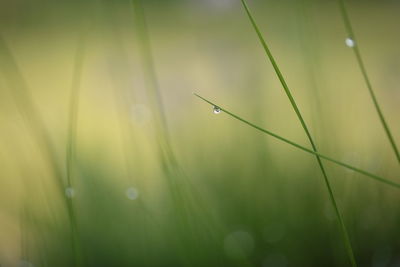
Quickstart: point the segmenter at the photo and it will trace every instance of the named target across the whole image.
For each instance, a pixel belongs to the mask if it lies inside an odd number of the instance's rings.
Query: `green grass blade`
[[[206,251],[210,251],[208,247],[212,247],[220,242],[219,237],[223,231],[219,221],[213,219],[209,214],[208,208],[204,204],[202,197],[187,176],[177,158],[169,137],[169,133],[165,110],[162,99],[158,78],[157,78],[148,26],[143,5],[145,1],[137,0],[130,0],[133,6],[135,27],[138,39],[142,62],[145,85],[154,119],[155,133],[157,137],[160,162],[165,175],[173,203],[175,224],[177,228],[178,238],[178,243],[177,250],[180,255],[183,265],[188,266],[202,266],[201,262],[206,258],[200,256]],[[205,236],[203,232],[198,231],[199,227],[205,227],[209,234]],[[251,266],[250,261],[245,261],[243,266]],[[207,239],[208,246],[204,247],[203,238]],[[211,251],[216,254],[216,249]],[[197,240],[194,242],[189,239]]]
[[[57,160],[57,154],[53,145],[51,139],[39,110],[34,102],[27,83],[16,61],[14,56],[2,36],[0,34],[0,69],[3,73],[6,82],[13,94],[14,99],[27,127],[37,143],[39,147],[40,151],[48,162],[51,170],[54,176],[57,187],[67,210],[68,218],[71,228],[71,237],[74,254],[75,252],[75,243],[74,230],[76,227],[76,220],[71,201],[65,197],[65,182],[63,178],[63,172]]]
[[[352,48],[354,52],[358,65],[360,69],[365,82],[369,93],[372,100],[377,113],[392,148],[394,152],[398,162],[400,163],[400,153],[398,149],[392,134],[381,109],[371,83],[360,51],[359,46],[354,33],[353,29],[347,10],[344,0],[338,0],[341,15],[349,38],[350,38],[354,41],[354,45]]]
[[[319,156],[321,158],[334,163],[341,166],[364,175],[378,181],[395,187],[400,188],[400,184],[374,174],[351,165],[332,158],[330,157],[314,151],[298,144],[268,130],[267,130],[248,121],[214,103],[195,93],[194,95],[213,106],[220,108],[220,110],[224,112],[230,116],[256,129],[277,139],[291,145],[295,147],[311,154]]]
[[[161,96],[158,78],[155,70],[154,61],[147,22],[144,9],[141,0],[131,0],[134,16],[135,29],[137,33],[138,43],[140,51],[141,60],[141,64],[143,68],[143,72],[146,92],[148,96],[150,107],[154,120],[155,132],[158,143],[159,156],[167,178],[172,189],[173,187],[172,193],[176,199],[181,198],[180,185],[172,173],[174,172],[174,168],[178,166],[178,165],[169,137],[169,132],[165,114],[166,114],[163,101]]]
[[[135,22],[142,60],[142,65],[144,70],[144,74],[145,78],[146,88],[149,94],[149,98],[152,106],[151,107],[155,113],[155,118],[157,121],[157,126],[163,135],[167,140],[163,140],[165,141],[169,147],[169,136],[167,123],[166,121],[164,104],[161,96],[159,84],[154,64],[154,60],[147,22],[141,0],[131,0],[132,5],[134,14]]]
[[[75,157],[77,130],[77,125],[79,110],[79,105],[80,93],[84,59],[86,50],[86,40],[89,28],[84,27],[79,37],[75,54],[74,61],[72,78],[70,96],[70,100],[68,122],[68,132],[66,148],[66,172],[67,180],[66,182],[68,187],[73,188],[73,182],[72,180],[74,175]],[[75,262],[77,266],[82,266],[83,262],[79,231],[75,211],[73,200],[72,198],[68,198],[68,206],[71,211],[72,219],[71,218],[72,238],[72,242],[75,258]]]
[[[307,136],[312,147],[314,152],[317,152],[317,148],[305,122],[295,101],[283,76],[273,56],[256,23],[253,17],[245,0],[241,0],[242,4],[261,43],[264,49],[266,54],[270,61],[277,75],[288,98]],[[323,175],[326,186],[328,190],[330,199],[334,208],[341,230],[345,247],[351,262],[352,266],[357,266],[354,255],[353,251],[347,231],[343,220],[335,199],[334,194],[324,167],[320,158],[317,154],[316,157],[317,161]]]
[[[41,115],[36,105],[35,104],[27,83],[21,71],[11,50],[2,36],[0,34],[0,71],[3,73],[4,79],[11,92],[19,112],[21,115],[30,133],[38,144],[40,151],[47,161],[55,177],[58,188],[63,194],[64,190],[64,184],[62,171],[58,161],[57,160],[57,154],[53,145],[51,139]]]
[[[75,54],[71,86],[70,97],[69,109],[68,122],[68,135],[67,139],[66,156],[67,182],[67,186],[72,186],[73,166],[73,162],[75,154],[76,145],[77,127],[77,123],[79,111],[79,106],[81,83],[83,66],[86,49],[86,39],[88,32],[83,30],[79,38]]]

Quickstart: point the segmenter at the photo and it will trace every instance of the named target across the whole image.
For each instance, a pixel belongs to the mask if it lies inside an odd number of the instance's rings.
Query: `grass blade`
[[[371,83],[363,60],[361,54],[358,43],[356,39],[354,31],[351,23],[344,0],[338,0],[341,15],[349,38],[353,39],[354,45],[352,46],[357,62],[360,69],[365,82],[369,93],[372,100],[377,113],[389,141],[394,152],[398,162],[400,163],[400,153],[398,149],[392,134],[387,123],[380,106],[377,99]]]
[[[270,131],[263,128],[252,123],[247,120],[242,118],[237,115],[206,99],[198,94],[194,93],[195,96],[201,99],[209,104],[213,106],[217,106],[220,110],[224,112],[230,116],[260,131],[277,139],[293,146],[304,151],[317,156],[321,158],[334,163],[341,166],[364,175],[378,181],[394,187],[400,188],[400,184],[389,180],[361,169],[327,156],[298,144]]]
[[[41,153],[48,162],[51,169],[56,179],[56,183],[62,195],[64,191],[64,183],[62,171],[58,161],[57,160],[57,154],[51,140],[42,117],[38,109],[33,100],[32,94],[11,50],[2,36],[0,34],[0,69],[3,73],[4,79],[11,92],[17,107],[23,119],[26,126],[37,143]]]
[[[155,118],[157,121],[157,126],[163,135],[167,140],[163,140],[167,143],[167,146],[169,146],[168,128],[165,115],[165,110],[163,101],[160,93],[158,80],[154,65],[154,59],[152,51],[148,28],[144,10],[142,4],[140,0],[131,0],[135,17],[135,21],[137,33],[139,40],[139,44],[141,52],[142,64],[144,71],[145,78],[146,88],[149,94],[152,107],[153,111],[155,111]]]
[[[146,1],[136,0],[131,0],[135,18],[135,22],[142,60],[143,71],[145,78],[145,85],[148,95],[151,109],[154,114],[156,135],[158,139],[158,146],[160,161],[167,180],[169,192],[172,196],[176,230],[178,234],[178,240],[177,250],[180,255],[183,265],[188,266],[202,266],[208,263],[206,258],[210,256],[204,253],[208,250],[217,260],[217,248],[220,244],[220,235],[226,231],[218,219],[213,218],[200,193],[185,172],[177,158],[174,149],[170,140],[168,126],[158,80],[154,64],[154,57],[152,52],[150,38],[143,3]],[[251,266],[250,260],[246,259],[243,263],[243,266]],[[205,230],[208,234],[204,235]]]
[[[77,129],[77,124],[79,109],[80,92],[81,86],[82,73],[84,58],[86,50],[86,39],[88,32],[83,30],[78,40],[74,60],[73,72],[71,85],[70,98],[69,108],[68,123],[68,133],[66,151],[67,151],[66,156],[67,182],[67,186],[72,186],[73,166],[73,162],[75,154],[76,143]]]
[[[41,153],[47,161],[56,181],[55,182],[66,208],[71,230],[72,249],[75,257],[76,250],[74,249],[75,245],[74,231],[76,222],[74,211],[70,199],[65,198],[65,182],[63,178],[63,172],[57,160],[57,154],[50,137],[42,117],[37,107],[34,102],[27,83],[18,65],[12,52],[1,35],[0,36],[0,69],[3,72],[6,83],[11,90],[16,104],[23,118],[24,122],[27,126],[31,134],[37,143]]]
[[[84,27],[78,39],[77,46],[75,54],[72,78],[70,96],[69,114],[68,119],[68,132],[66,148],[66,182],[68,188],[74,188],[72,180],[74,175],[76,141],[77,131],[77,125],[79,110],[79,105],[80,93],[84,59],[86,50],[86,40],[89,29]],[[71,221],[72,235],[73,240],[72,241],[75,258],[75,262],[77,266],[82,266],[83,262],[79,231],[72,197],[69,197],[67,201],[73,217]]]
[[[279,68],[271,52],[258,27],[253,17],[245,0],[241,0],[241,1],[251,23],[261,43],[268,58],[272,65],[293,108],[306,134],[314,152],[318,152],[314,141],[302,116],[300,111]],[[317,161],[323,175],[326,186],[329,193],[330,199],[335,211],[336,216],[340,225],[341,230],[345,247],[348,255],[350,259],[352,266],[357,266],[354,255],[353,251],[347,231],[343,220],[335,199],[332,187],[331,186],[327,174],[320,158],[317,154],[316,157]]]
[[[173,173],[176,170],[173,168],[178,166],[174,151],[170,142],[168,127],[165,115],[166,114],[163,101],[161,95],[158,79],[154,65],[154,60],[145,13],[141,0],[131,0],[134,15],[135,29],[137,32],[138,41],[141,57],[141,64],[143,68],[143,72],[146,92],[148,94],[150,107],[154,120],[155,132],[158,143],[159,156],[167,178],[172,189],[171,192],[177,203],[180,203],[179,199],[182,197],[180,185]]]

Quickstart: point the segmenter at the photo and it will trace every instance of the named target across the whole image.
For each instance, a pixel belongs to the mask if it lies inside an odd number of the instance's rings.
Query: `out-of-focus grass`
[[[159,84],[174,151],[187,180],[196,190],[207,213],[192,203],[188,212],[197,230],[177,229],[173,203],[159,159],[152,109],[145,91],[140,54],[129,2],[92,2],[86,7],[78,3],[58,4],[47,2],[44,9],[9,1],[1,4],[0,11],[11,10],[2,19],[1,32],[11,49],[32,93],[33,100],[41,112],[57,152],[56,159],[63,163],[67,135],[69,97],[76,41],[81,25],[76,18],[82,14],[93,17],[95,22],[87,44],[76,145],[77,182],[74,196],[83,252],[87,266],[161,266],[182,265],[182,259],[190,255],[190,261],[199,265],[232,266],[247,264],[258,266],[342,266],[347,262],[325,191],[313,158],[212,112],[211,107],[199,104],[192,94],[193,90],[222,101],[227,108],[305,146],[307,141],[271,68],[265,61],[238,1],[144,2]],[[253,1],[254,8],[264,15],[259,17],[260,27],[264,29],[298,102],[323,153],[385,177],[397,179],[399,171],[351,53],[344,43],[344,30],[336,4],[319,0],[302,3]],[[71,266],[72,254],[70,247],[67,216],[47,163],[30,133],[26,130],[3,74],[0,74],[0,230],[0,264],[15,267],[21,259],[38,266]],[[327,164],[360,265],[396,264],[399,260],[398,191],[332,165]],[[397,122],[399,94],[397,89],[399,64],[397,3],[385,1],[380,3],[366,2],[350,2],[355,24],[372,80],[395,139],[399,140],[400,126]],[[309,78],[309,71],[314,71],[319,95],[317,100]],[[139,197],[131,201],[126,195],[127,187],[136,187]],[[195,253],[187,254],[179,236],[187,238],[183,242]],[[304,54],[309,42],[316,50]],[[302,29],[298,24],[308,18]],[[210,230],[208,222],[218,226]]]

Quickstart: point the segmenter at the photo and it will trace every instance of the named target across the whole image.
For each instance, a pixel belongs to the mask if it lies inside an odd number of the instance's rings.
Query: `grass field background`
[[[21,75],[16,77],[9,61],[1,60],[0,66],[0,266],[333,266],[345,266],[349,264],[332,207],[315,158],[246,126],[223,113],[214,114],[212,108],[194,96],[193,91],[265,128],[307,147],[309,143],[251,26],[239,0],[143,1],[160,95],[154,95],[147,85],[134,11],[130,1],[40,1],[36,3],[21,0],[0,2],[0,33],[8,50],[0,49],[0,55],[12,54]],[[375,111],[351,48],[345,45],[346,34],[336,1],[312,0],[254,1],[249,5],[293,93],[321,153],[397,182],[400,177],[400,169]],[[400,190],[327,162],[326,166],[359,266],[400,266]],[[400,142],[400,60],[399,3],[395,1],[352,1],[347,5],[370,78],[394,138]],[[69,133],[70,99],[76,53],[83,33],[85,37],[79,96],[70,193],[64,194],[67,181],[66,164]],[[31,95],[30,99],[45,128],[38,127],[26,102],[26,91]],[[50,160],[42,141],[44,130],[54,152]],[[76,227],[73,235],[66,200],[72,203]],[[63,190],[54,174],[54,162],[62,172]],[[22,76],[27,86],[22,94],[19,85]],[[163,108],[155,102],[158,97],[163,100]],[[166,124],[160,123],[160,116],[166,117]]]

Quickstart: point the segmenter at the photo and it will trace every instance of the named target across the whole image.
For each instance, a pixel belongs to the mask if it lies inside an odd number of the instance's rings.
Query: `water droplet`
[[[218,114],[222,111],[221,110],[218,106],[214,106],[213,109],[214,114]]]
[[[355,45],[355,41],[351,38],[349,37],[345,39],[345,44],[349,47],[354,47]]]
[[[75,195],[75,191],[72,187],[68,187],[65,189],[65,193],[68,198],[73,198]]]
[[[137,199],[139,197],[139,193],[137,189],[133,187],[129,187],[126,191],[126,196],[128,199],[133,200]]]

